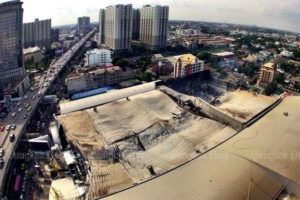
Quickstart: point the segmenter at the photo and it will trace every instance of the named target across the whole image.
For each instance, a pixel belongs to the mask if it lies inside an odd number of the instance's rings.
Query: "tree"
[[[284,75],[285,74],[279,74],[276,78],[276,82],[282,84],[284,83],[284,78],[285,80]]]
[[[294,50],[293,53],[295,59],[300,60],[300,50]]]
[[[281,64],[280,67],[282,69],[287,73],[292,73],[296,68],[294,64],[286,62],[285,62]]]
[[[147,81],[148,82],[152,81],[152,79],[153,75],[149,72],[144,72],[146,73],[143,73],[139,76],[138,77],[139,80],[143,81]]]
[[[124,68],[125,70],[128,65],[128,61],[121,59],[119,60],[114,64],[117,66],[118,66],[124,70]]]
[[[112,60],[112,64],[115,65],[116,65],[116,64],[120,59],[121,61],[121,58],[117,56],[113,56]]]
[[[243,73],[252,78],[255,76],[259,69],[259,66],[257,64],[251,63],[247,63],[247,64],[239,69],[239,72],[242,73]]]
[[[249,82],[250,85],[255,85],[257,83],[258,79],[258,77],[256,76],[252,78]]]
[[[269,96],[270,96],[276,92],[278,88],[277,83],[273,82],[269,84],[268,84],[264,91],[265,94]]]
[[[206,52],[202,53],[198,53],[197,56],[200,60],[203,60],[207,62],[210,61],[211,55],[210,53]]]

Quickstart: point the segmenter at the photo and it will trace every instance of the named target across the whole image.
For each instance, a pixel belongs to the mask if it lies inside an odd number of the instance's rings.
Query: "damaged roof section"
[[[116,101],[94,108],[58,116],[58,120],[64,127],[68,141],[74,144],[78,147],[90,164],[91,168],[91,181],[90,194],[95,198],[107,195],[129,187],[147,180],[164,173],[198,156],[209,149],[223,142],[224,137],[230,137],[237,132],[228,126],[208,118],[191,113],[180,107],[167,95],[162,92],[157,90],[153,90],[142,94],[131,96],[129,98]]]

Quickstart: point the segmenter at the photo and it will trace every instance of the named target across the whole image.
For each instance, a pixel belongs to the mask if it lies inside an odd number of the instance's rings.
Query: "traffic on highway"
[[[13,105],[8,114],[3,120],[0,127],[0,167],[0,174],[1,188],[3,188],[3,181],[5,177],[5,169],[9,164],[10,159],[23,132],[23,131],[41,100],[47,92],[56,78],[62,70],[70,60],[82,46],[91,36],[95,31],[95,29],[90,32],[78,42],[74,45],[62,56],[56,61],[52,63],[46,71],[41,75],[39,80],[35,82],[19,101],[16,105]]]

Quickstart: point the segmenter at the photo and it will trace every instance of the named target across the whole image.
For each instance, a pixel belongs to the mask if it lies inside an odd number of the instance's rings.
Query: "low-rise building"
[[[211,54],[216,58],[215,66],[216,65],[221,68],[228,68],[232,69],[236,68],[238,63],[236,57],[234,53],[230,52],[223,52],[219,53],[215,53]]]
[[[133,71],[128,69],[124,72],[120,67],[116,66],[111,67],[99,68],[93,69],[83,68],[79,69],[76,73],[71,74],[66,78],[65,82],[68,89],[68,93],[71,94],[90,90],[109,85],[115,84],[120,82],[126,80],[133,78],[135,75],[135,71]]]
[[[290,52],[286,50],[283,51],[279,54],[284,57],[291,58],[289,57],[293,57],[293,52]]]
[[[267,63],[263,65],[262,65],[260,69],[259,75],[258,84],[259,85],[263,87],[267,86],[270,83],[274,81],[276,74],[276,70],[277,68],[275,64],[273,63]]]
[[[25,62],[32,59],[33,63],[37,63],[41,62],[41,61],[44,57],[42,52],[40,48],[37,46],[33,47],[28,47],[30,48],[23,49],[23,53]]]
[[[93,49],[95,50],[88,51],[85,55],[86,62],[86,66],[90,66],[91,67],[107,65],[112,63],[111,55],[111,51],[106,49]]]
[[[200,60],[195,56],[191,54],[185,54],[177,56],[176,56],[169,58],[170,62],[173,64],[174,70],[174,75],[173,75],[175,78],[180,77],[184,77],[184,76],[199,72],[204,70],[204,61]]]

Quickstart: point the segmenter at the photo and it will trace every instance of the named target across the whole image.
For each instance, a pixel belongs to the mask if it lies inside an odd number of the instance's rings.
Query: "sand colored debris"
[[[59,116],[59,119],[63,126],[66,132],[67,138],[69,140],[73,142],[74,143],[78,143],[79,148],[84,152],[88,152],[98,150],[102,148],[105,145],[104,140],[102,136],[95,128],[91,118],[86,111],[77,111],[79,112]]]
[[[242,122],[246,122],[248,121],[253,117],[258,114],[266,108],[271,105],[277,101],[279,97],[271,97],[253,93],[246,91],[237,90],[233,92],[227,92],[218,98],[220,102],[220,104],[215,106],[217,106],[217,107],[228,115],[233,117],[238,120]]]
[[[91,179],[90,181],[91,187],[89,187],[89,199],[95,199],[101,196],[116,192],[128,187],[132,186],[133,182],[132,181],[128,176],[125,170],[121,164],[119,163],[102,163],[92,162],[91,169]]]

